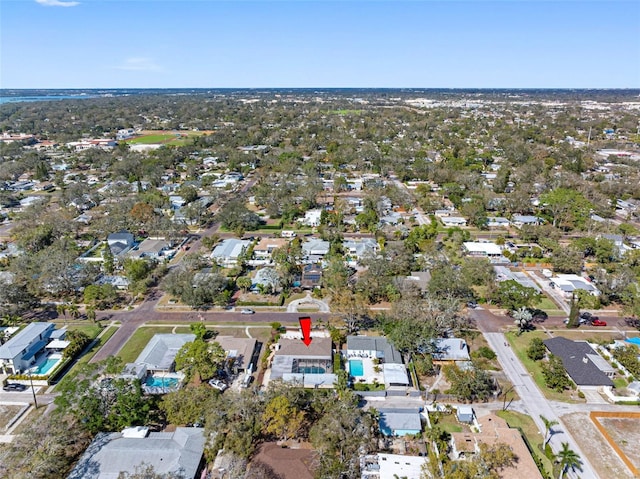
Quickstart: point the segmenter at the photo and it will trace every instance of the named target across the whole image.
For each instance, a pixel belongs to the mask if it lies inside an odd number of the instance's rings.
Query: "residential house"
[[[155,473],[168,477],[179,477],[183,479],[192,479],[199,478],[204,467],[203,453],[206,439],[203,428],[187,427],[178,427],[172,432],[150,432],[148,427],[134,427],[115,433],[99,433],[66,479],[115,479],[123,473],[134,474],[136,469],[148,464],[152,465]]]
[[[410,384],[408,374],[400,353],[385,337],[361,336],[347,336],[347,359],[356,359],[361,358],[366,360],[370,359],[378,363],[382,373],[386,389],[400,388],[405,390]]]
[[[164,257],[166,252],[170,249],[170,245],[168,241],[147,238],[134,249],[129,251],[128,256],[135,259],[140,259],[145,258],[157,261]]]
[[[420,272],[412,272],[409,276],[405,277],[405,284],[410,284],[414,285],[419,288],[422,292],[426,292],[428,288],[428,285],[431,279],[431,275],[430,271],[422,271]]]
[[[238,338],[231,336],[217,336],[216,341],[224,349],[227,354],[227,361],[226,368],[236,374],[252,369],[256,369],[257,362],[260,351],[260,345],[255,338]]]
[[[302,272],[300,282],[300,287],[307,289],[312,289],[317,288],[321,286],[323,269],[321,263],[314,263],[310,264],[305,264],[302,269]]]
[[[354,267],[363,259],[369,257],[373,257],[379,250],[379,246],[376,240],[369,237],[361,240],[343,240],[343,247],[349,266]]]
[[[218,264],[225,267],[232,267],[237,265],[240,257],[246,253],[252,242],[248,240],[241,240],[231,238],[233,239],[226,239],[216,246],[211,254],[211,258]]]
[[[551,353],[560,358],[567,373],[573,381],[580,389],[607,386],[613,386],[612,378],[615,373],[615,369],[603,358],[585,341],[575,341],[562,337],[555,337],[550,339],[544,340],[544,344]]]
[[[580,276],[573,274],[559,274],[550,278],[550,286],[563,292],[563,293],[566,298],[571,298],[575,291],[579,289],[586,291],[593,296],[600,296],[600,291],[595,286],[586,279]]]
[[[536,226],[544,224],[544,219],[536,216],[524,215],[512,215],[511,222],[515,227],[520,228],[523,226]]]
[[[315,227],[319,226],[321,217],[322,211],[321,209],[314,209],[306,211],[304,218],[300,220],[301,223],[308,226]]]
[[[31,322],[23,330],[16,334],[4,344],[0,346],[0,370],[5,374],[20,374],[36,364],[42,355],[46,354],[46,346],[52,341],[64,338],[66,331],[65,329],[56,330],[54,323],[38,322]]]
[[[95,284],[99,285],[103,285],[108,284],[119,290],[123,291],[128,289],[130,282],[128,278],[124,276],[118,275],[101,275],[98,279]]]
[[[168,372],[172,372],[175,366],[174,359],[181,347],[190,342],[194,341],[196,337],[194,334],[168,334],[155,334],[148,343],[136,359],[135,364],[140,365],[144,365],[149,373]]]
[[[434,351],[432,354],[433,364],[438,365],[448,365],[452,364],[465,365],[471,360],[467,343],[464,339],[456,338],[439,338],[434,341]]]
[[[466,251],[468,256],[490,258],[488,259],[497,260],[503,257],[502,254],[502,247],[492,242],[464,242],[463,245]]]
[[[310,263],[314,263],[319,261],[323,259],[330,249],[330,242],[314,238],[312,238],[302,243],[301,248],[306,261],[306,262]]]
[[[385,436],[392,437],[411,435],[416,435],[422,433],[422,424],[419,408],[382,408],[378,409],[379,417],[379,428],[381,433]]]
[[[135,242],[133,234],[126,231],[121,231],[121,232],[109,234],[107,238],[107,243],[113,255],[117,257],[126,253],[133,247]]]
[[[464,217],[456,216],[448,216],[446,217],[441,217],[440,220],[443,224],[444,226],[449,227],[463,227],[467,225],[467,221]]]
[[[513,466],[500,469],[500,478],[505,479],[543,479],[525,443],[519,430],[509,428],[505,420],[493,414],[488,414],[477,419],[479,432],[455,432],[451,434],[451,457],[455,460],[470,458],[480,452],[480,444],[485,444],[490,447],[505,442],[512,450],[517,457],[517,461]]]
[[[361,479],[395,479],[399,477],[407,479],[420,479],[424,477],[423,472],[423,467],[427,464],[428,460],[426,456],[413,456],[394,454],[379,453],[374,455],[369,455],[361,457],[360,465],[361,475]]]
[[[507,228],[509,227],[511,223],[507,218],[499,217],[488,217],[487,220],[487,226],[490,228]]]
[[[255,245],[253,249],[253,258],[249,263],[253,265],[268,264],[272,263],[272,253],[277,249],[286,246],[290,241],[286,238],[276,238],[262,237]]]
[[[252,289],[260,289],[260,287],[265,288],[271,292],[275,292],[280,290],[280,276],[277,271],[273,268],[269,267],[264,267],[257,271],[252,281]]]
[[[278,342],[271,366],[271,372],[270,379],[281,379],[286,382],[296,382],[306,387],[321,388],[333,388],[336,377],[333,373],[333,345],[331,339],[327,337],[312,337],[312,341],[308,346],[300,339],[283,338]]]
[[[474,423],[475,416],[475,412],[471,406],[463,405],[458,405],[456,411],[456,417],[458,421],[463,423],[470,424]]]
[[[116,140],[119,141],[128,139],[133,137],[136,133],[135,129],[131,128],[126,128],[128,129],[121,129],[117,131],[116,136]]]

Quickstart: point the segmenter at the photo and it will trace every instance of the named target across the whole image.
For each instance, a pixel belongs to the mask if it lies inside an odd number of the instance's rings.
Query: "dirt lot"
[[[20,410],[23,406],[15,405],[0,405],[0,432],[5,431],[9,422]]]
[[[566,415],[561,418],[574,438],[578,443],[583,453],[587,455],[590,463],[594,468],[599,476],[604,478],[631,479],[634,477],[592,422],[587,413],[575,413]]]
[[[598,419],[612,438],[636,468],[640,470],[640,417],[636,418],[610,418],[600,417]]]

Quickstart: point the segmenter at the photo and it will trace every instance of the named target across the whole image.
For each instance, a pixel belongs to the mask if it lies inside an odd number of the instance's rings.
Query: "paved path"
[[[287,313],[296,313],[299,307],[304,307],[305,304],[310,304],[318,307],[320,313],[329,313],[330,311],[329,307],[327,303],[321,300],[313,298],[308,292],[307,297],[297,300],[291,301],[287,307]]]
[[[489,325],[489,321],[483,321],[489,313],[485,311],[471,311],[471,316],[475,318],[479,328],[483,333],[490,347],[495,351],[504,372],[515,388],[520,398],[521,403],[538,428],[541,434],[545,434],[545,427],[540,415],[544,416],[551,421],[557,421],[562,424],[561,419],[552,405],[544,396],[506,341],[504,334],[495,330],[489,331],[484,326]],[[599,477],[578,445],[569,432],[557,426],[549,442],[554,452],[560,451],[562,442],[568,443],[571,449],[579,455],[582,461],[582,470],[578,475],[569,470],[568,476],[573,478],[578,477],[582,479],[595,479]]]

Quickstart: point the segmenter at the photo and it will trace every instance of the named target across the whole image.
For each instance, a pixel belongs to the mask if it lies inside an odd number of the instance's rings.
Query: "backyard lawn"
[[[550,460],[546,457],[543,451],[543,436],[539,431],[532,419],[528,416],[517,412],[509,411],[498,411],[497,415],[505,420],[510,428],[519,428],[529,444],[534,453],[542,462],[547,473],[553,478],[553,465]]]

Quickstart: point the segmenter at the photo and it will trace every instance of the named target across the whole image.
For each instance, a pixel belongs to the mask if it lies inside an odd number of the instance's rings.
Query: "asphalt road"
[[[475,320],[490,346],[496,353],[503,370],[518,394],[524,407],[535,423],[541,433],[545,434],[545,428],[540,416],[545,416],[548,420],[562,423],[553,406],[544,396],[516,355],[506,341],[504,334],[495,330],[495,323],[501,321],[496,317],[489,326],[490,331],[485,331],[485,324],[489,323],[489,315],[494,316],[489,311],[473,310],[469,313]],[[553,451],[557,453],[562,448],[561,443],[565,442],[569,444],[570,448],[578,454],[582,461],[582,470],[577,474],[570,471],[568,476],[574,478],[579,477],[583,479],[598,479],[598,476],[570,433],[560,426],[556,426],[549,442]]]

